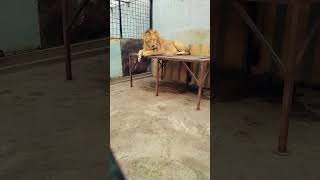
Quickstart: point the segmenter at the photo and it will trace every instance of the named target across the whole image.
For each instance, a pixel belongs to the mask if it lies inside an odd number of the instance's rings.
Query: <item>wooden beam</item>
[[[264,28],[264,32],[263,32],[266,39],[272,46],[274,39],[276,20],[277,4],[274,2],[269,4],[264,4],[265,8],[264,25],[263,23]],[[258,66],[258,70],[264,72],[268,72],[270,69],[271,64],[270,57],[270,53],[267,47],[262,47],[261,52],[261,59],[259,62]]]
[[[300,12],[302,10],[300,4],[292,3],[292,1],[289,5],[289,9],[291,12],[291,17],[289,22],[288,50],[287,61],[286,66],[287,72],[284,76],[285,83],[284,84],[283,101],[282,110],[282,114],[280,122],[280,129],[278,145],[277,154],[287,154],[287,141],[288,135],[289,121],[288,117],[291,109],[292,101],[292,97],[294,88],[295,68],[295,64],[297,52],[297,46],[296,42],[297,38]]]
[[[213,8],[214,8],[212,12],[214,13],[213,18],[213,25],[214,37],[213,35],[214,40],[213,53],[214,51],[213,58],[214,60],[218,66],[223,64],[224,58],[226,30],[227,30],[227,22],[229,14],[230,6],[230,1],[232,0],[213,0]]]
[[[317,31],[320,25],[320,22],[319,19],[313,27],[306,40],[304,41],[302,49],[300,50],[297,57],[296,63],[297,67],[301,62],[303,58],[305,52],[308,48],[308,46],[309,46],[312,39],[314,38]]]
[[[269,42],[265,39],[263,35],[259,30],[255,24],[249,16],[244,8],[238,2],[234,1],[233,5],[234,7],[239,13],[242,18],[245,22],[251,29],[262,43],[268,48],[271,54],[274,61],[280,66],[280,70],[283,72],[286,72],[286,68],[279,57],[275,52]]]

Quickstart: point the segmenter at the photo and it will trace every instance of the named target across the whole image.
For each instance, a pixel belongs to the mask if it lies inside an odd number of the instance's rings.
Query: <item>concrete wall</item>
[[[178,41],[191,45],[191,55],[201,55],[210,56],[210,0],[178,0],[174,1],[170,0],[153,0],[153,28],[157,30],[160,34],[162,38]],[[187,69],[180,63],[168,63],[165,69],[164,76],[166,80],[171,80],[176,81],[185,82]],[[199,68],[199,64],[192,64],[191,67],[192,71],[198,76]],[[205,80],[204,85],[206,88],[210,88],[210,73]],[[194,78],[192,78],[191,83],[197,86],[197,84]],[[209,66],[204,67],[209,71]]]
[[[110,78],[116,78],[125,76],[129,76],[129,65],[128,61],[129,61],[128,57],[129,53],[137,53],[141,48],[142,50],[142,40],[140,39],[111,39],[110,42]],[[134,70],[132,72],[133,75],[148,72],[150,72],[151,65],[151,61],[149,60],[144,60],[136,65]]]
[[[166,38],[183,42],[191,44],[210,44],[210,0],[176,0],[174,1],[170,0],[153,0],[153,28],[157,30],[163,38]]]
[[[122,72],[122,68],[121,51],[120,40],[118,39],[111,39],[110,42],[110,78],[113,78],[122,77],[123,73]]]
[[[0,11],[0,25],[1,23],[0,32],[0,48],[6,53],[15,51],[20,50],[25,50],[39,48],[40,46],[40,38],[38,22],[38,5],[37,0],[1,0]]]

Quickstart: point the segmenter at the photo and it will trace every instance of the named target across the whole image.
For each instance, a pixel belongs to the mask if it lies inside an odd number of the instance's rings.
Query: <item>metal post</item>
[[[130,87],[133,87],[133,83],[132,80],[133,82],[132,77],[132,67],[133,69],[132,64],[131,54],[129,54],[129,66],[130,80]]]
[[[68,80],[72,80],[72,74],[71,61],[70,44],[69,33],[68,29],[69,21],[69,1],[67,0],[62,0],[62,5],[63,23],[63,36],[64,40],[65,56],[65,61],[66,79]]]
[[[122,1],[118,0],[119,10],[119,22],[120,28],[119,26],[120,30],[120,38],[123,38],[122,29],[122,21],[121,8],[121,2]]]
[[[200,65],[200,75],[198,79],[198,99],[197,106],[197,110],[200,110],[200,105],[202,90],[203,81],[204,77],[203,79],[204,75],[204,62],[201,62]]]
[[[287,69],[286,73],[284,75],[284,81],[285,79],[283,98],[282,113],[280,125],[280,129],[278,147],[278,154],[287,154],[287,143],[289,123],[288,116],[290,112],[292,103],[292,97],[294,88],[295,66],[297,52],[296,43],[297,35],[297,31],[299,23],[298,21],[301,8],[299,4],[291,2],[290,1],[289,7],[291,6],[292,10],[291,19],[290,17],[289,24],[289,29],[288,56],[286,69]]]
[[[150,0],[150,29],[154,28],[153,27],[153,0]]]
[[[157,58],[153,59],[157,62],[155,63],[156,65],[155,70],[156,68],[156,96],[158,96],[159,88],[159,61]]]

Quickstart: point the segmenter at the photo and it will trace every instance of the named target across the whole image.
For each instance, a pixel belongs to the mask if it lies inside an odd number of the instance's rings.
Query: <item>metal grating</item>
[[[151,22],[150,13],[151,4],[150,6],[150,0],[110,0],[110,36],[113,38],[127,38],[142,39],[142,34],[150,28],[150,20]]]

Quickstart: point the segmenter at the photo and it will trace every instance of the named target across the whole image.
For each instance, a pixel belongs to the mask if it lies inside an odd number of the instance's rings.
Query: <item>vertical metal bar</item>
[[[190,74],[188,70],[188,68],[192,67],[191,66],[191,64],[192,63],[188,62],[185,64],[186,68],[186,87],[188,90],[190,78]]]
[[[284,74],[284,78],[285,80],[283,98],[282,113],[280,125],[280,129],[278,147],[278,153],[286,153],[287,151],[287,143],[289,123],[288,116],[290,112],[292,103],[292,98],[294,87],[295,64],[296,60],[297,50],[296,46],[297,32],[298,27],[299,23],[298,21],[301,8],[299,7],[300,5],[296,3],[290,2],[289,7],[293,8],[292,9],[291,17],[289,23],[289,31],[288,54],[287,65],[286,70],[287,68],[287,73]]]
[[[156,96],[158,96],[159,89],[158,85],[159,87],[158,83],[159,85],[159,61],[157,58],[153,59],[157,62],[155,63],[156,65],[155,70],[156,68]]]
[[[130,80],[130,86],[133,87],[132,76],[132,63],[131,54],[129,54],[129,66]]]
[[[203,79],[204,75],[204,62],[201,62],[200,65],[200,74],[198,80],[198,99],[197,106],[197,110],[200,110],[200,105],[202,90],[203,81],[204,77]]]
[[[68,80],[72,80],[72,76],[71,61],[70,44],[69,33],[68,29],[69,21],[69,1],[67,0],[62,0],[62,5],[63,23],[63,36],[64,40],[65,56],[65,61],[66,79]]]
[[[150,29],[154,28],[153,27],[153,0],[150,0]]]
[[[121,2],[122,1],[118,0],[119,10],[119,18],[120,32],[120,38],[123,38],[122,29],[122,21],[121,8]]]

